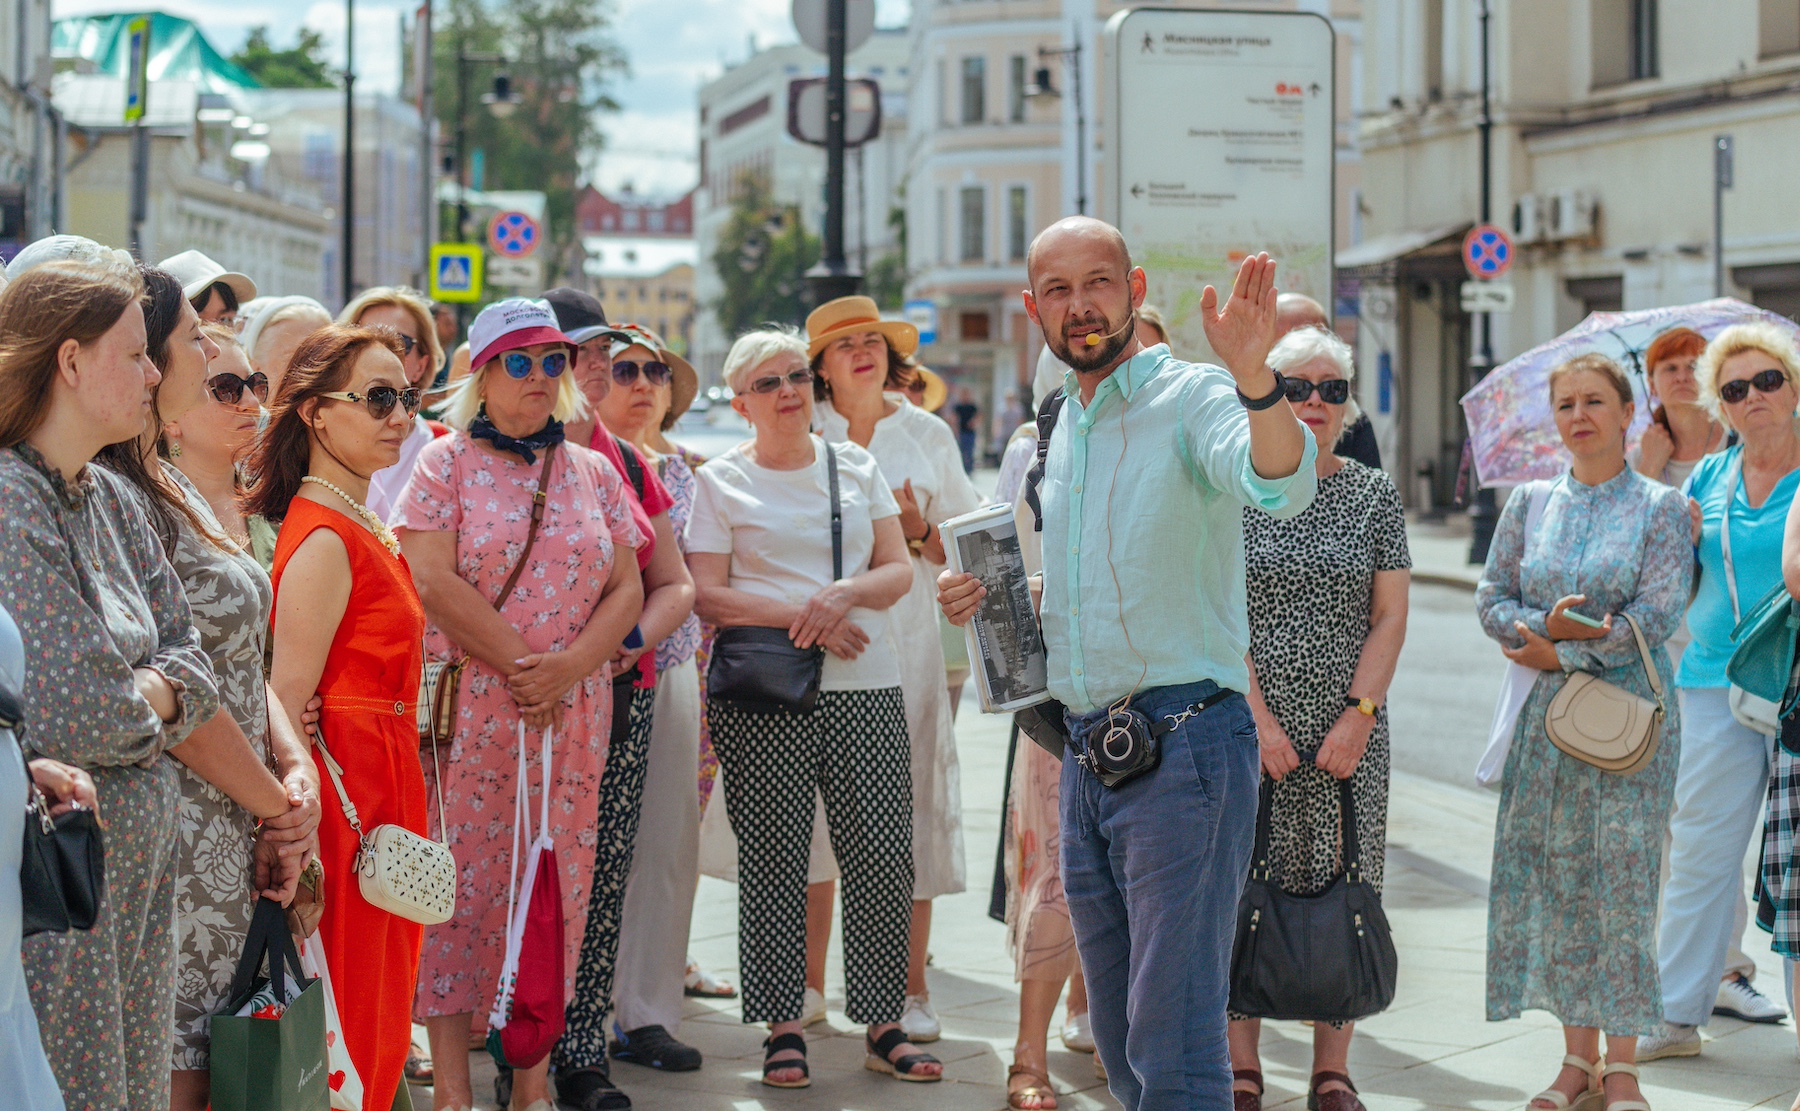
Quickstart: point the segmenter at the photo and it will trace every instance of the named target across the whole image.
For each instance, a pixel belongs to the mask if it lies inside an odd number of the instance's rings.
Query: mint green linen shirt
[[[1247,692],[1250,682],[1244,658],[1249,646],[1242,525],[1242,508],[1249,506],[1279,518],[1302,513],[1316,494],[1316,445],[1308,434],[1299,468],[1288,478],[1260,478],[1252,465],[1249,422],[1230,374],[1219,366],[1181,362],[1159,344],[1133,357],[1097,386],[1091,405],[1082,407],[1075,373],[1065,375],[1066,400],[1051,440],[1042,487],[1044,574],[1042,617],[1050,693],[1076,713],[1089,712],[1137,691],[1210,679],[1226,688]]]

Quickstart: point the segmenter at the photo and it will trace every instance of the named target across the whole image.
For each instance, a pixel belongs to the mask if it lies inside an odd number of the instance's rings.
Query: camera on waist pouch
[[[1158,722],[1153,724],[1147,716],[1128,705],[1109,707],[1105,723],[1088,731],[1077,761],[1108,788],[1116,788],[1155,769],[1161,761],[1161,737],[1172,730],[1174,726]]]

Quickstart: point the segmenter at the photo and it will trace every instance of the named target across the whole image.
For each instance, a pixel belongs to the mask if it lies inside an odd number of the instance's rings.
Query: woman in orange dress
[[[248,511],[281,521],[272,574],[275,590],[272,686],[298,731],[302,709],[317,691],[322,700],[317,730],[343,770],[343,784],[366,832],[391,822],[428,837],[425,782],[418,756],[416,712],[425,616],[394,534],[365,506],[370,475],[395,463],[421,398],[405,377],[396,339],[375,330],[334,325],[314,333],[297,350],[258,450]],[[318,935],[331,979],[346,1048],[364,1087],[364,1108],[385,1109],[393,1103],[410,1043],[412,1001],[423,926],[370,905],[361,894],[353,866],[359,842],[333,792],[327,792],[318,840],[325,873],[325,909]],[[326,772],[316,745],[312,753],[322,781]]]

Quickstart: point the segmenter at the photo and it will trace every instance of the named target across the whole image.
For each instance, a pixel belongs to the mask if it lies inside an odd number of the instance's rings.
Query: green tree
[[[895,233],[895,249],[883,254],[871,263],[863,281],[863,292],[877,302],[878,307],[887,310],[898,310],[903,307],[905,287],[908,276],[906,265],[907,233],[906,212],[903,203],[890,208],[887,224]],[[899,192],[900,200],[904,201],[905,187],[903,182]]]
[[[287,50],[276,50],[271,46],[268,26],[259,26],[252,29],[244,44],[230,59],[257,79],[263,86],[273,88],[314,88],[333,87],[338,84],[335,73],[323,57],[323,38],[319,32],[305,27],[300,28],[295,45]]]
[[[797,207],[775,203],[768,179],[764,173],[746,172],[737,179],[731,214],[711,261],[725,289],[714,308],[720,325],[727,334],[736,334],[769,322],[800,324],[810,306],[804,273],[818,261],[822,250],[819,238],[806,232]]]
[[[434,104],[444,135],[454,144],[460,119],[466,127],[466,151],[484,150],[484,186],[490,190],[540,190],[546,193],[546,243],[539,253],[546,258],[552,281],[567,270],[577,236],[574,213],[583,164],[603,145],[597,114],[617,108],[608,92],[611,82],[628,71],[625,56],[612,37],[612,5],[602,0],[451,0],[439,9],[441,22],[434,38]],[[499,73],[507,74],[517,107],[506,119],[496,118],[482,101]],[[505,56],[505,65],[484,61],[458,66],[459,47],[464,54]],[[454,229],[454,211],[446,213],[445,229]],[[467,76],[466,90],[460,87],[459,67]]]

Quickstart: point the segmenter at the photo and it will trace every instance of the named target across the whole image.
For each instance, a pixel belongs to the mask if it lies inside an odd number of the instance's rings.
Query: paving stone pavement
[[[1563,1051],[1558,1027],[1548,1015],[1534,1012],[1517,1021],[1490,1024],[1484,1017],[1485,900],[1496,796],[1400,772],[1392,785],[1386,901],[1400,957],[1399,993],[1390,1011],[1358,1025],[1350,1066],[1370,1111],[1517,1111],[1552,1078]],[[840,938],[834,936],[829,976],[830,1018],[808,1032],[813,1086],[780,1092],[759,1084],[762,1029],[744,1026],[730,1002],[689,1000],[680,1036],[705,1052],[707,1065],[698,1072],[673,1075],[615,1062],[612,1075],[641,1111],[997,1111],[1005,1107],[1005,1075],[1017,1022],[1017,997],[1003,927],[986,916],[998,825],[1006,730],[1002,720],[976,714],[971,700],[959,721],[970,891],[937,901],[929,982],[946,1034],[930,1050],[946,1063],[946,1081],[929,1085],[904,1084],[862,1069],[861,1031],[843,1019]],[[1793,1024],[1766,1027],[1715,1018],[1702,1057],[1644,1065],[1645,1094],[1655,1111],[1787,1110],[1800,1088]],[[1296,1023],[1268,1023],[1262,1035],[1268,1109],[1303,1109],[1310,1061],[1310,1030]],[[734,977],[737,968],[735,887],[703,879],[692,931],[691,952],[715,972]],[[1118,1107],[1094,1073],[1091,1057],[1062,1050],[1053,1033],[1050,1070],[1065,1111]],[[1779,999],[1780,968],[1759,932],[1746,939],[1763,967],[1757,982]],[[492,1069],[483,1053],[475,1058],[477,1106],[492,1108]],[[430,1106],[428,1089],[413,1089],[420,1111]]]

